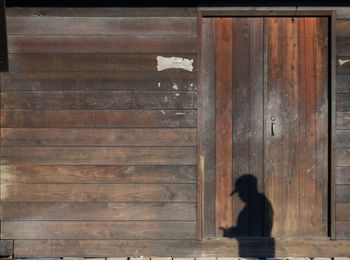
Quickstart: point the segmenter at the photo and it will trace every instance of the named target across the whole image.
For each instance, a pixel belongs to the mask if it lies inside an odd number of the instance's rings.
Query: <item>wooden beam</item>
[[[5,0],[0,0],[0,72],[4,72],[8,71],[8,61],[7,42],[6,24],[5,7]]]

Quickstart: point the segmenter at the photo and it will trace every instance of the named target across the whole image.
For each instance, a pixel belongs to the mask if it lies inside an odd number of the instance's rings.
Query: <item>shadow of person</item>
[[[223,231],[223,236],[226,237],[235,238],[239,244],[239,256],[259,256],[255,253],[261,252],[261,256],[272,257],[275,255],[275,242],[273,237],[271,237],[271,233],[273,224],[273,209],[271,204],[264,194],[258,191],[257,180],[255,176],[248,174],[240,176],[236,181],[234,189],[230,195],[233,196],[237,193],[240,200],[245,203],[244,207],[238,215],[236,226],[228,228],[220,227]],[[258,247],[254,253],[256,255],[251,255],[252,253],[251,243],[255,243]],[[254,241],[253,237],[259,239]]]

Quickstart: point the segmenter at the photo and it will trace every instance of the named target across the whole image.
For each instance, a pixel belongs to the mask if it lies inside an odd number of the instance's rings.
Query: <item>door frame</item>
[[[335,226],[336,211],[335,188],[335,135],[336,105],[335,101],[336,95],[336,40],[335,33],[336,11],[332,9],[302,8],[293,7],[289,8],[267,8],[261,7],[257,8],[247,7],[243,8],[237,7],[199,7],[197,14],[197,26],[198,34],[197,51],[198,70],[197,79],[199,84],[198,95],[198,148],[197,189],[197,239],[201,240],[215,237],[215,185],[212,185],[215,180],[215,140],[212,133],[215,132],[215,111],[208,113],[209,109],[215,107],[215,89],[210,81],[210,75],[215,69],[211,65],[216,63],[208,64],[206,60],[215,59],[215,55],[211,57],[205,56],[205,49],[210,47],[211,42],[205,41],[202,35],[203,29],[202,25],[203,18],[214,17],[307,17],[327,17],[329,21],[329,43],[328,47],[329,59],[328,99],[329,109],[328,113],[329,121],[328,141],[329,145],[328,154],[328,159],[329,163],[328,172],[328,236],[332,239],[336,239]]]

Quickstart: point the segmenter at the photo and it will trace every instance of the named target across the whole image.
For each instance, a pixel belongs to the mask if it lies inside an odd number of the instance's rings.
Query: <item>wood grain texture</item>
[[[348,130],[337,130],[336,133],[336,147],[339,148],[350,148],[350,129]]]
[[[98,166],[94,165],[90,166],[82,165],[83,166],[45,165],[2,165],[0,169],[1,171],[1,183],[22,183],[45,184],[62,184],[66,183],[87,184],[115,184],[119,183],[132,184],[140,183],[144,184],[151,183],[196,183],[196,166],[178,166],[174,165],[158,166],[110,166],[102,165]]]
[[[69,165],[73,164],[80,165],[163,165],[175,164],[182,165],[191,165],[196,164],[196,147],[107,147],[73,147],[69,148],[65,147],[58,147],[54,148],[50,147],[39,147],[2,147],[1,162],[3,165],[14,164],[41,164],[54,165],[58,164],[65,165]]]
[[[134,111],[68,111],[64,110],[56,111],[52,111],[48,110],[44,111],[3,110],[1,113],[1,127],[8,128],[83,128],[87,127],[96,128],[149,127],[196,127],[196,111],[192,110],[174,110]]]
[[[350,23],[349,19],[337,19],[336,23],[336,27],[335,32],[337,37],[350,37]]]
[[[66,13],[62,12],[62,17],[47,16],[43,15],[39,16],[26,16],[14,17],[8,14],[7,23],[7,30],[9,35],[49,35],[123,35],[128,34],[139,35],[196,35],[196,19],[191,17],[120,17],[119,15],[114,17],[102,17],[98,19],[95,17],[63,17]]]
[[[37,7],[31,7],[25,8],[17,7],[13,7],[7,9],[7,17],[36,17],[40,18],[45,17],[91,17],[95,18],[100,17],[106,18],[111,17],[111,18],[122,17],[130,18],[131,17],[156,17],[154,18],[163,17],[197,17],[196,8],[186,7],[110,7],[88,8],[78,8],[80,7],[73,8],[57,7],[53,8]]]
[[[336,187],[336,202],[339,203],[345,203],[350,202],[350,185],[340,184],[339,183]]]
[[[336,184],[350,184],[350,167],[336,167]]]
[[[350,221],[350,203],[337,203],[336,206],[336,221],[339,222],[345,222]]]
[[[232,200],[229,194],[231,193],[232,189],[232,45],[232,18],[216,18],[216,32],[215,30],[216,41],[216,107],[215,111],[216,115],[216,156],[216,167],[215,187],[216,192],[215,201],[215,209],[216,235],[220,236],[222,232],[221,228],[228,228],[233,226],[232,211]]]
[[[1,184],[1,194],[2,202],[88,202],[196,202],[196,184],[107,184],[84,184]]]
[[[337,239],[349,239],[350,235],[350,221],[346,222],[336,222],[336,226],[335,228],[337,236]]]
[[[215,144],[216,137],[215,136],[215,113],[216,91],[214,87],[216,82],[215,67],[215,44],[216,40],[215,31],[215,19],[209,18],[203,18],[202,22],[201,61],[201,73],[200,78],[202,82],[198,83],[202,86],[199,90],[199,102],[198,112],[199,120],[198,124],[199,136],[199,143],[198,143],[202,162],[198,163],[200,167],[198,172],[202,185],[199,190],[201,196],[198,197],[200,204],[202,226],[202,237],[214,237],[216,232],[215,213],[215,184],[215,154],[216,153]]]
[[[179,91],[196,90],[196,74],[189,72],[167,72],[162,72],[92,72],[88,73],[82,72],[45,72],[23,73],[6,73],[1,75],[1,90],[4,91]]]
[[[336,166],[350,166],[350,148],[338,148],[336,151]]]
[[[130,110],[137,109],[141,110],[162,109],[195,109],[197,106],[197,96],[195,92],[189,91],[183,92],[179,91],[173,92],[139,92],[121,91],[95,92],[82,91],[76,92],[71,91],[65,92],[47,91],[24,92],[13,91],[9,92],[1,92],[1,109],[19,109],[42,110]]]
[[[283,167],[282,163],[283,159],[282,142],[282,132],[283,126],[281,123],[283,102],[281,101],[282,90],[281,86],[283,81],[282,74],[282,62],[281,64],[282,54],[284,51],[281,45],[282,36],[282,23],[279,22],[279,18],[271,18],[266,20],[266,29],[267,33],[266,38],[266,47],[269,54],[267,58],[267,81],[265,95],[265,156],[265,160],[270,163],[265,163],[265,174],[266,196],[271,203],[274,211],[273,220],[272,236],[278,236],[283,234],[284,230],[283,226],[284,219],[283,214],[283,189],[281,189],[283,181],[281,177],[283,173]],[[271,116],[274,116],[276,119],[275,123],[279,125],[275,130],[274,136],[271,136]]]
[[[185,36],[181,35],[171,36],[164,35],[158,36],[148,36],[137,34],[132,36],[126,35],[120,36],[102,35],[58,36],[44,36],[22,35],[18,36],[13,35],[9,35],[8,40],[8,52],[17,54],[26,53],[166,53],[196,53],[196,36]]]
[[[348,37],[337,37],[336,40],[337,45],[336,46],[336,52],[338,56],[350,56],[350,36]]]
[[[346,75],[337,75],[336,78],[336,82],[337,84],[336,89],[337,93],[349,93],[350,91],[350,75],[348,75],[344,74]]]
[[[113,71],[118,72],[126,72],[130,71],[137,72],[153,72],[157,71],[157,62],[156,58],[159,54],[116,54],[112,53],[106,54],[83,53],[77,54],[54,54],[39,53],[35,54],[9,54],[9,72],[65,72],[63,71],[71,72],[85,71],[88,72],[109,72]],[[184,58],[194,60],[194,68],[196,68],[195,61],[195,55],[178,53],[174,54],[170,53],[165,56],[170,57],[175,56]],[[172,69],[173,72],[182,71],[181,69]]]
[[[151,255],[164,256],[173,255],[185,257],[206,256],[214,256],[231,257],[239,254],[246,257],[260,257],[283,256],[290,255],[302,257],[306,255],[312,255],[316,257],[323,257],[326,255],[332,255],[348,257],[350,244],[348,240],[331,241],[326,239],[298,239],[276,238],[275,252],[273,254],[271,250],[273,242],[270,238],[264,239],[241,239],[238,247],[238,241],[233,239],[222,240],[188,241],[178,241],[170,240],[156,241],[142,240],[134,241],[128,240],[124,241],[112,240],[15,240],[15,257],[22,257],[37,256],[46,257],[57,257],[65,255],[76,256],[90,256],[97,257],[135,255]]]
[[[196,203],[162,203],[158,202],[148,203],[10,203],[2,202],[3,220],[55,220],[59,221],[70,220],[81,220],[90,221],[97,220],[101,221],[120,220],[127,221],[142,220],[195,221],[196,215]]]
[[[63,129],[50,129],[46,128],[34,129],[22,128],[24,129],[6,128],[1,128],[1,146],[18,146],[16,147],[28,146],[40,147],[47,146],[60,146],[64,147],[79,146],[98,146],[102,147],[119,146],[196,146],[196,130],[192,128],[174,129],[167,128],[161,129],[146,129],[86,129],[82,128],[78,129],[71,129],[67,128]]]
[[[342,94],[337,94],[336,99],[336,107],[337,111],[350,111],[350,93],[340,93]]]
[[[337,112],[336,115],[336,129],[342,130],[346,130],[350,129],[350,112]]]
[[[158,221],[85,221],[2,221],[2,239],[84,239],[120,239],[124,240],[129,239],[188,239],[195,239],[196,231],[196,222]]]

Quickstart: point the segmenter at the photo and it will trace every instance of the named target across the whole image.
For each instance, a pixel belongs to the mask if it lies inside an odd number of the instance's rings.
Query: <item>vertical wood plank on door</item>
[[[305,24],[306,32],[305,30],[306,52],[305,60],[306,66],[305,71],[306,77],[305,81],[306,89],[305,95],[306,99],[305,111],[306,119],[305,129],[306,133],[305,139],[306,157],[305,156],[306,170],[305,174],[306,176],[305,184],[306,193],[304,199],[306,202],[306,208],[302,210],[305,214],[305,221],[307,224],[305,231],[306,234],[314,234],[316,229],[317,213],[317,207],[315,199],[316,193],[316,181],[315,183],[316,171],[315,165],[316,159],[316,155],[315,151],[316,145],[316,116],[315,112],[316,102],[316,69],[315,65],[316,61],[316,51],[314,38],[316,34],[315,22],[315,18],[305,19]]]
[[[282,148],[282,135],[283,129],[282,114],[281,112],[283,107],[282,98],[282,65],[283,59],[282,55],[285,50],[282,47],[281,43],[282,35],[281,36],[282,30],[281,18],[265,18],[266,28],[267,32],[265,41],[267,54],[267,73],[265,99],[265,183],[266,195],[269,201],[271,202],[273,210],[273,226],[271,234],[273,236],[279,236],[283,234],[283,225],[284,221],[283,216],[283,194],[282,185],[283,181]],[[271,133],[271,117],[275,118],[274,137]],[[272,212],[267,212],[268,216],[272,214]]]
[[[217,18],[216,21],[216,223],[217,235],[222,233],[219,227],[223,227],[227,228],[232,226],[232,201],[230,194],[232,187],[232,18]]]
[[[203,237],[214,237],[216,228],[215,225],[215,149],[215,18],[203,18],[202,29],[202,48],[201,67],[203,75],[200,85],[201,85],[201,97],[198,101],[203,103],[199,108],[211,108],[198,114],[203,115],[199,123],[200,124],[199,131],[202,131],[200,143],[201,157],[203,161],[203,165],[199,164],[199,167],[203,174],[204,180],[202,180],[204,193],[201,195],[204,196],[201,207],[204,207],[202,211],[203,215],[202,223]]]
[[[232,114],[233,120],[233,133],[232,137],[233,141],[233,184],[242,176],[250,173],[250,99],[250,18],[233,18],[233,66],[232,70],[233,100],[233,110]],[[240,197],[249,198],[249,183],[245,182],[244,183],[240,182],[239,193],[234,195],[232,200],[233,206],[233,223],[237,225],[238,230],[236,235],[241,236],[248,236],[249,224],[249,215],[240,218],[238,224],[238,219],[246,204]]]
[[[263,135],[264,121],[264,103],[263,99],[264,95],[264,22],[263,18],[250,18],[250,97],[250,143],[249,156],[250,174],[256,177],[258,184],[258,191],[264,194],[264,139]],[[254,212],[261,214],[265,211],[264,208],[266,206],[261,203],[254,197],[250,193],[249,202],[253,209],[253,213],[249,218],[249,236],[263,236],[263,225],[264,215],[255,216]],[[250,182],[249,187],[253,188],[251,183]]]
[[[328,68],[328,18],[316,18],[316,25],[317,33],[315,36],[316,46],[316,62],[317,66],[316,73],[316,112],[315,110],[316,118],[316,181],[316,190],[317,206],[319,210],[319,214],[317,216],[317,234],[321,236],[327,236],[328,198],[328,191],[327,187],[328,179],[328,133]]]
[[[299,164],[298,160],[299,140],[299,106],[298,108],[299,86],[298,67],[299,62],[298,51],[299,47],[298,40],[298,27],[300,19],[298,18],[282,18],[281,22],[283,25],[283,38],[281,43],[284,50],[283,63],[282,62],[283,70],[283,94],[282,98],[283,106],[283,133],[282,137],[283,141],[282,147],[283,159],[283,196],[284,230],[286,235],[294,236],[298,234],[299,230]]]

